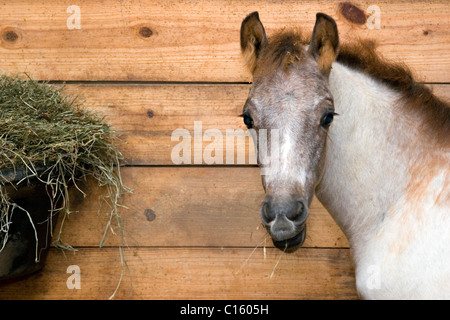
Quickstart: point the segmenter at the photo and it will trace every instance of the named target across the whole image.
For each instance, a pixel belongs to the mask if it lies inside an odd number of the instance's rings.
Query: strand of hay
[[[110,220],[100,244],[102,246],[111,222],[116,220],[116,225],[121,231],[119,211],[121,193],[131,191],[123,184],[120,173],[121,154],[115,147],[117,136],[113,129],[98,115],[81,107],[82,103],[76,98],[69,98],[62,93],[63,89],[29,79],[0,75],[0,252],[6,242],[10,223],[9,211],[16,206],[5,191],[5,186],[11,184],[7,177],[2,175],[2,170],[26,170],[27,176],[13,186],[18,187],[29,179],[34,178],[47,186],[48,194],[52,206],[50,215],[57,211],[64,213],[64,219],[70,212],[70,202],[68,189],[71,185],[83,192],[78,185],[81,180],[92,177],[107,191],[103,199],[108,203]],[[69,245],[61,243],[61,229],[55,241],[56,246],[71,249]],[[55,206],[60,198],[63,202],[59,208]]]

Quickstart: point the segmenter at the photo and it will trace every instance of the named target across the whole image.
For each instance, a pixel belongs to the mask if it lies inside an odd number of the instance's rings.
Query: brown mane
[[[450,143],[450,108],[449,104],[437,98],[429,87],[415,81],[411,71],[405,64],[395,63],[384,60],[376,51],[373,41],[358,41],[353,43],[340,46],[337,61],[351,68],[358,70],[383,83],[401,94],[405,111],[420,114],[423,120],[423,127],[429,135],[447,147]],[[271,73],[281,67],[284,70],[288,70],[289,66],[298,61],[304,61],[306,53],[304,49],[310,40],[303,37],[297,29],[289,31],[283,31],[270,38],[267,45],[261,50],[254,76]]]
[[[404,108],[406,112],[416,112],[421,114],[424,127],[429,134],[436,137],[438,141],[442,142],[447,146],[450,142],[450,106],[445,102],[441,100],[433,94],[431,89],[425,85],[415,81],[411,71],[405,64],[389,62],[381,58],[377,52],[372,41],[358,41],[358,42],[342,46],[338,56],[337,61],[349,67],[360,71],[385,84],[401,94]]]

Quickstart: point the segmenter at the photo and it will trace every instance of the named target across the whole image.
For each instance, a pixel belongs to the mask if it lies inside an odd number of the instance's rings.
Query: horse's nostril
[[[295,224],[299,224],[303,223],[306,219],[308,212],[307,208],[302,200],[286,201],[282,201],[278,202],[276,201],[272,201],[266,199],[263,203],[261,209],[261,217],[264,223],[267,225],[275,220],[279,216],[284,216],[290,221],[294,222]]]
[[[285,203],[283,209],[281,213],[286,216],[289,220],[294,221],[301,219],[305,211],[305,207],[302,201],[290,201],[292,202]]]
[[[305,207],[302,201],[297,201],[297,208],[294,215],[291,220],[293,220],[297,219],[297,217],[301,216],[303,214]]]
[[[269,207],[268,208],[269,204],[266,202],[264,202],[263,205],[262,209],[263,213],[263,221],[267,223],[271,222],[271,221],[275,218],[271,217]]]

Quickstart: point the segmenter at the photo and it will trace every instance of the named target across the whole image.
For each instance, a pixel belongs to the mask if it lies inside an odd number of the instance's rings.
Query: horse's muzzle
[[[308,216],[308,209],[304,202],[304,201],[298,199],[286,201],[274,201],[272,197],[266,196],[261,208],[261,218],[273,240],[275,246],[283,250],[296,247],[297,248],[303,244],[306,234],[306,220]]]
[[[302,246],[306,237],[306,223],[301,230],[297,235],[292,238],[286,240],[278,241],[277,241],[272,238],[272,239],[274,246],[281,250],[288,252],[293,252],[295,251]]]

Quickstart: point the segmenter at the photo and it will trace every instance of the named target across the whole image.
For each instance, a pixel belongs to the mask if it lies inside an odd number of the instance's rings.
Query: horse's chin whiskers
[[[287,242],[286,242],[284,250],[282,252],[277,260],[277,261],[273,269],[271,275],[270,273],[270,278],[272,278],[279,263],[282,257],[286,251],[288,247]]]
[[[250,254],[246,259],[241,265],[239,269],[235,273],[235,275],[239,274],[250,259],[258,247],[260,247],[264,242],[264,250],[263,248],[264,256],[264,261],[266,257],[265,243],[268,235],[269,234],[265,234],[262,241],[257,244]]]

